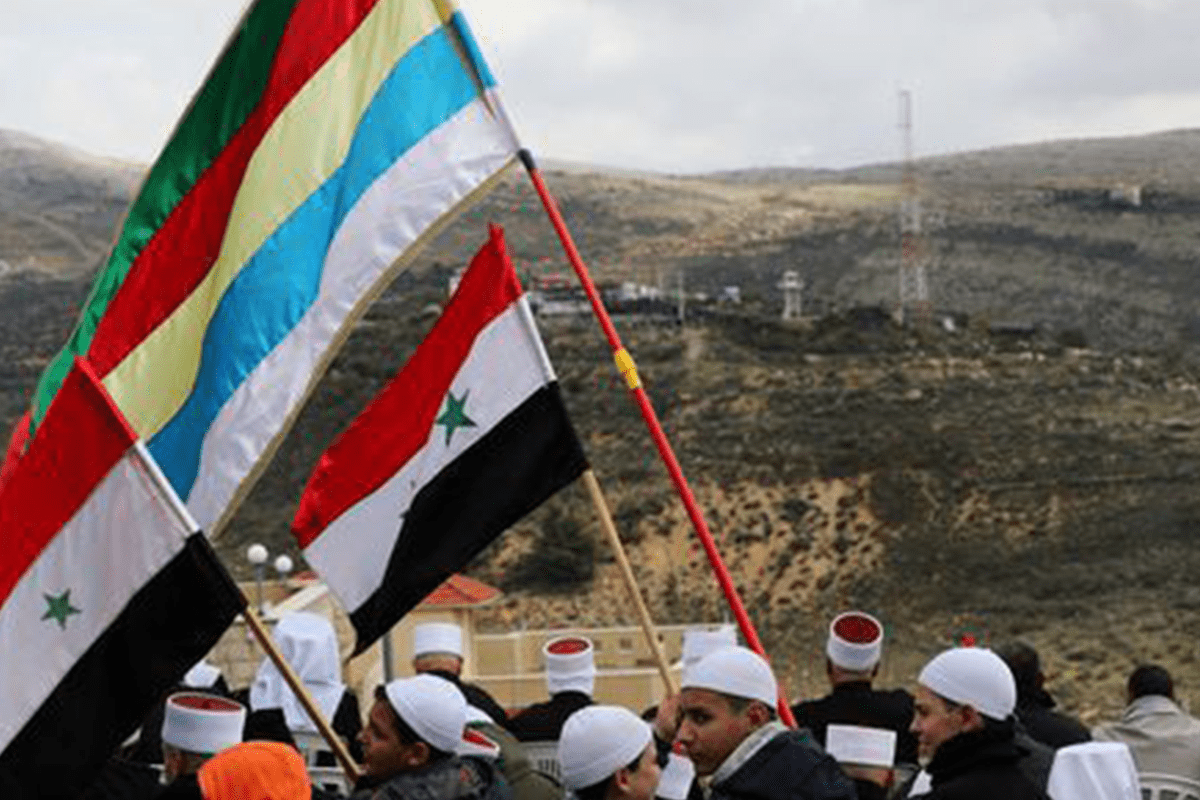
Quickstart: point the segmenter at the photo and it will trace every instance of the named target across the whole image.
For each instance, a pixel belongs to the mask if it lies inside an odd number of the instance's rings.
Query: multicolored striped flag
[[[219,563],[208,542],[168,490],[155,465],[81,361],[62,384],[37,433],[0,494],[0,706],[0,798],[73,798],[79,795],[117,746],[138,727],[147,712],[214,644],[245,605],[244,597]]]
[[[512,161],[518,146],[494,92],[494,82],[462,17],[443,0],[257,0],[250,8],[148,176],[97,279],[74,333],[39,381],[32,407],[32,427],[40,424],[75,356],[85,356],[196,519],[210,534],[220,528],[234,500],[270,456],[355,320],[421,244]]]
[[[581,474],[588,465],[563,404],[557,381],[505,247],[501,230],[493,226],[490,239],[473,260],[441,317],[399,373],[321,457],[300,501],[292,529],[307,559],[342,602],[357,632],[357,650],[361,651],[510,525]]]

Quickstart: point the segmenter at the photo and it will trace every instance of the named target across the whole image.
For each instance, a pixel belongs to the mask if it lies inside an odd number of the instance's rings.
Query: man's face
[[[727,698],[716,692],[706,689],[689,688],[681,690],[680,705],[682,719],[676,737],[694,764],[698,775],[705,776],[712,774],[738,745],[761,723],[751,719],[752,704],[740,711],[735,711]]]
[[[657,762],[657,750],[652,740],[644,750],[639,760],[637,769],[631,772],[626,771],[627,781],[624,787],[624,796],[630,800],[653,800],[661,775],[661,770]]]
[[[395,721],[395,713],[387,703],[376,699],[368,716],[367,723],[357,737],[362,745],[365,774],[371,778],[386,779],[412,768],[410,763],[412,756],[411,747],[400,740]]]
[[[918,759],[922,765],[928,764],[942,743],[966,730],[967,722],[965,708],[961,706],[949,706],[939,697],[922,685],[918,684],[914,696],[914,717],[910,728],[911,732],[918,736]]]

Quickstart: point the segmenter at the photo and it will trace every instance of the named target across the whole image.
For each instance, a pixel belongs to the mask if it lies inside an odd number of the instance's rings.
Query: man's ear
[[[430,760],[431,752],[429,745],[423,741],[419,741],[406,746],[407,752],[404,759],[409,768],[415,769],[424,765]]]
[[[616,789],[616,794],[623,795],[627,794],[631,786],[632,780],[632,774],[628,767],[621,767],[614,773],[612,781],[612,788]]]
[[[771,709],[765,704],[759,701],[753,701],[748,706],[746,710],[747,717],[750,722],[757,727],[767,723],[771,718]]]
[[[968,705],[963,705],[958,708],[962,715],[963,721],[963,730],[966,731],[978,730],[983,728],[985,724],[982,714],[972,706]]]

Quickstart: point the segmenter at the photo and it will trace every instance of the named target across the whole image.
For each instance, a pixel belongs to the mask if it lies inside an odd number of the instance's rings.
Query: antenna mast
[[[910,90],[899,90],[899,126],[901,130],[904,151],[902,187],[899,221],[901,244],[901,256],[899,274],[899,310],[902,319],[909,319],[911,315],[920,321],[927,321],[931,315],[921,228],[922,215],[913,159],[912,126],[912,98]]]

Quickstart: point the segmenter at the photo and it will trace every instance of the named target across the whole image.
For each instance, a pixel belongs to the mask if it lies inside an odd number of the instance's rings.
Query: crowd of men
[[[336,641],[328,621],[310,614],[280,622],[276,634],[285,653],[326,715],[362,764],[357,784],[338,790],[309,779],[322,754],[305,753],[317,730],[266,661],[248,691],[230,694],[211,666],[201,663],[149,719],[123,759],[115,759],[91,796],[175,800],[315,800],[348,796],[354,800],[818,800],[909,798],[991,800],[1139,800],[1163,790],[1200,797],[1200,722],[1177,705],[1172,678],[1161,666],[1139,666],[1128,679],[1128,706],[1120,720],[1091,730],[1054,708],[1035,649],[1019,641],[994,649],[956,646],[930,659],[915,677],[912,691],[874,687],[883,652],[884,628],[872,615],[852,610],[833,619],[825,648],[830,694],[792,705],[796,728],[780,721],[779,685],[767,660],[737,643],[732,627],[690,630],[684,640],[681,690],[648,710],[595,703],[596,668],[592,643],[583,637],[563,636],[545,645],[548,699],[511,715],[481,688],[462,680],[462,630],[444,622],[415,628],[413,677],[390,681],[377,689],[364,722],[336,672]],[[157,751],[157,774],[135,763],[149,748]]]

